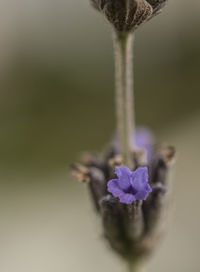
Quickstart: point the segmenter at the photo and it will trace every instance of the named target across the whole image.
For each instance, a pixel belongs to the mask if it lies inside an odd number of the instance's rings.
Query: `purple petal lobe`
[[[149,193],[145,191],[139,191],[135,196],[137,200],[146,200],[147,197]]]
[[[130,184],[131,180],[131,177],[132,173],[129,169],[128,167],[116,167],[115,172],[118,177],[119,181],[119,185],[123,190],[127,190],[130,187],[131,183]]]
[[[132,174],[131,180],[131,184],[135,190],[139,191],[143,190],[148,182],[148,171],[147,167],[140,167],[136,169]]]
[[[134,195],[130,194],[124,194],[119,197],[121,203],[129,204],[133,203],[136,199],[136,197]]]
[[[152,191],[152,189],[148,183],[145,188],[145,190],[149,193],[153,192]]]
[[[107,185],[108,191],[109,192],[113,194],[113,196],[118,197],[119,197],[123,194],[124,194],[123,190],[119,187],[118,180],[116,179],[112,179],[114,180],[110,180]]]

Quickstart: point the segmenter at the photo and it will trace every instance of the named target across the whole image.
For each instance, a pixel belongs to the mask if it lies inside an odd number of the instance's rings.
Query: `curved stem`
[[[114,38],[115,60],[116,86],[116,107],[117,129],[118,137],[119,141],[120,151],[123,156],[125,165],[131,168],[133,167],[133,163],[131,159],[131,153],[133,146],[134,141],[133,137],[135,128],[134,123],[133,93],[133,59],[133,43],[134,37],[132,33],[128,33],[114,32]]]

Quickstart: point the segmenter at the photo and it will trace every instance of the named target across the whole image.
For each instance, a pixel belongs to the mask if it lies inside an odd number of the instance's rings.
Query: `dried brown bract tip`
[[[80,164],[72,164],[71,167],[71,172],[72,176],[80,182],[90,183],[91,179],[90,178],[88,169]]]
[[[147,155],[145,150],[144,149],[140,149],[138,150],[133,152],[133,159],[134,157],[138,165],[142,166],[146,166],[148,164],[147,159]]]
[[[116,168],[114,167],[121,166],[122,166],[124,162],[123,163],[123,159],[121,155],[118,155],[113,158],[109,159],[109,163],[108,161],[110,167],[114,169]]]
[[[175,161],[176,155],[176,151],[174,147],[170,146],[162,146],[162,148],[160,150],[160,154],[164,161],[167,165],[173,164]]]
[[[168,0],[90,0],[93,6],[98,10],[104,14],[110,23],[114,26],[117,31],[127,32],[128,31],[133,31],[138,28],[138,26],[152,18],[154,15],[158,14],[167,1]]]

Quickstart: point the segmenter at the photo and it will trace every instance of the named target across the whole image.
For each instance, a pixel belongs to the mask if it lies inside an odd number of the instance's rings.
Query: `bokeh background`
[[[95,215],[90,203],[87,188],[71,179],[68,165],[76,160],[80,151],[89,150],[101,150],[109,139],[115,127],[114,110],[113,53],[109,26],[101,16],[91,9],[87,0],[0,0],[0,152],[0,272],[42,272],[125,271],[125,266],[109,249],[102,237],[101,223]],[[200,237],[199,232],[200,226],[199,207],[200,175],[199,171],[200,133],[200,0],[171,0],[161,15],[139,29],[136,34],[135,55],[135,89],[137,124],[151,127],[155,133],[158,141],[175,145],[178,152],[174,181],[173,205],[168,234],[149,264],[148,272],[163,271],[200,272]]]

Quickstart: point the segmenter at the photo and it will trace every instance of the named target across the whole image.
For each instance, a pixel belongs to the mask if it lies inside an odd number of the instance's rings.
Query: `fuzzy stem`
[[[115,63],[116,83],[116,108],[117,128],[118,138],[119,140],[120,152],[123,156],[125,165],[133,169],[133,163],[131,159],[131,151],[133,139],[131,139],[134,134],[135,129],[134,120],[133,95],[133,64],[133,43],[134,37],[132,33],[121,33],[115,31],[114,34]]]

